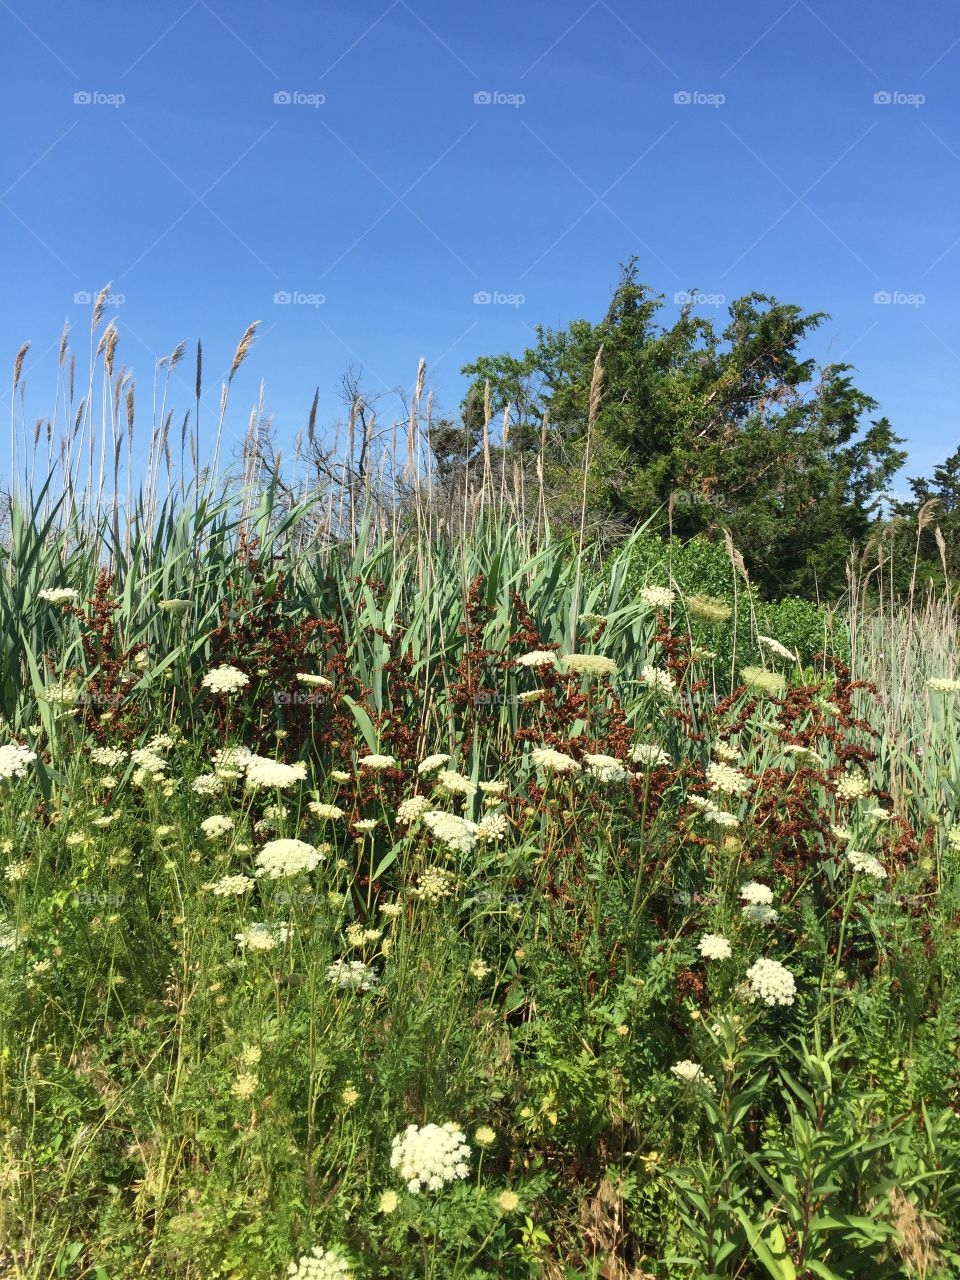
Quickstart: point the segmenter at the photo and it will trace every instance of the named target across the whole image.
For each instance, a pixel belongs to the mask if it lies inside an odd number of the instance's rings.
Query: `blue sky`
[[[0,209],[6,290],[0,333],[8,361],[29,337],[27,420],[51,411],[60,326],[70,318],[80,366],[86,360],[87,294],[112,280],[123,362],[135,370],[141,402],[148,409],[154,362],[183,340],[204,342],[209,424],[236,343],[249,321],[261,320],[259,340],[234,384],[231,424],[242,435],[262,378],[281,439],[292,440],[319,385],[321,423],[340,414],[339,383],[347,367],[359,368],[385,419],[397,409],[396,389],[411,389],[421,355],[441,407],[455,409],[463,389],[459,368],[478,354],[522,349],[536,325],[602,316],[621,261],[637,254],[641,278],[666,296],[665,319],[676,316],[675,294],[698,288],[705,313],[724,317],[723,302],[755,289],[830,315],[812,348],[820,357],[855,363],[859,380],[910,443],[909,474],[927,471],[958,445],[960,209],[960,11],[951,2],[844,4],[805,0],[631,4],[624,0],[488,0],[481,6],[422,0],[289,1],[269,7],[247,0],[156,0],[150,4],[0,1],[8,130],[0,165]],[[192,362],[172,395],[185,411],[192,399]]]

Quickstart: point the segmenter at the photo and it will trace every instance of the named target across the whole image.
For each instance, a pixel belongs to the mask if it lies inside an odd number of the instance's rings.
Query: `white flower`
[[[819,765],[824,763],[822,756],[812,748],[796,744],[787,744],[782,747],[783,754],[794,757],[799,760]]]
[[[453,769],[444,769],[439,772],[436,780],[439,785],[450,793],[471,797],[476,794],[477,788],[471,780]]]
[[[500,781],[482,781],[478,783],[480,791],[487,795],[492,796],[502,795],[507,789],[507,783]]]
[[[517,665],[530,668],[551,666],[555,665],[556,655],[553,651],[541,650],[535,650],[522,655],[514,659]]]
[[[468,853],[475,849],[478,825],[470,820],[442,811],[426,811],[422,816],[423,823],[441,843],[454,852]]]
[[[245,874],[225,876],[218,880],[204,884],[203,888],[216,896],[239,896],[246,892],[254,886],[255,881]]]
[[[355,1276],[354,1265],[339,1245],[325,1250],[315,1245],[308,1254],[301,1256],[297,1263],[292,1262],[288,1265],[287,1274],[290,1280],[354,1280]]]
[[[760,643],[777,655],[794,662],[799,662],[798,655],[786,647],[780,642],[774,638],[761,635],[758,634],[757,638]]]
[[[252,752],[247,748],[240,745],[218,749],[214,754],[213,760],[216,776],[225,779],[234,779],[241,776],[249,762],[255,758]]]
[[[375,771],[383,770],[395,767],[397,762],[394,756],[386,754],[381,754],[373,753],[359,758],[358,764],[362,767]]]
[[[643,667],[641,673],[641,681],[650,686],[652,690],[669,695],[675,693],[675,684],[672,676],[669,671],[648,664]]]
[[[0,746],[0,779],[19,778],[25,775],[29,765],[37,759],[36,753],[16,743]]]
[[[675,601],[675,592],[669,588],[660,586],[650,586],[641,589],[639,593],[641,600],[652,608],[669,608]]]
[[[463,1132],[451,1121],[443,1125],[427,1124],[421,1127],[412,1124],[393,1139],[390,1163],[413,1194],[426,1190],[440,1190],[445,1184],[468,1177],[471,1151]]]
[[[891,820],[893,815],[890,811],[878,806],[870,809],[866,810],[866,816],[877,821],[886,822]]]
[[[211,839],[224,835],[233,830],[235,824],[232,818],[222,815],[214,815],[200,822],[201,830]]]
[[[508,819],[502,814],[488,814],[483,817],[478,825],[476,832],[477,839],[495,841],[502,839],[508,832]]]
[[[749,988],[749,999],[753,1002],[761,1001],[769,1006],[778,1005],[788,1006],[793,1004],[796,991],[794,976],[779,962],[765,958],[760,958],[747,970],[746,977]]]
[[[443,753],[438,753],[427,756],[418,766],[417,771],[420,775],[432,772],[440,768],[448,762],[450,758],[449,754]]]
[[[327,803],[311,802],[308,806],[311,812],[321,819],[328,820],[337,820],[345,816],[345,811],[337,805]]]
[[[411,891],[412,895],[424,901],[437,901],[442,898],[451,896],[457,880],[452,873],[443,868],[435,867],[428,867],[419,875],[417,887]]]
[[[933,691],[945,694],[955,694],[960,693],[960,680],[956,679],[941,677],[935,677],[927,680],[927,687]]]
[[[324,687],[328,688],[332,687],[332,681],[322,675],[306,673],[296,673],[296,680],[303,684],[312,687]]]
[[[687,1058],[676,1063],[670,1068],[671,1073],[686,1083],[699,1085],[707,1088],[714,1092],[716,1088],[715,1083],[708,1077],[704,1073],[702,1066]]]
[[[285,921],[271,927],[263,923],[256,923],[249,925],[241,932],[234,936],[241,950],[248,950],[262,952],[272,950],[279,944],[284,942],[289,938],[290,930]]]
[[[313,846],[301,840],[288,838],[274,840],[265,844],[256,859],[257,877],[265,875],[272,879],[294,875],[300,872],[313,870],[323,858],[320,852]]]
[[[190,785],[191,790],[196,794],[203,796],[212,796],[223,790],[224,781],[215,774],[202,774],[193,779]]]
[[[617,665],[613,659],[602,655],[581,653],[573,653],[560,656],[560,661],[565,670],[585,675],[598,677],[612,675],[617,671]]]
[[[734,795],[745,795],[752,785],[752,780],[740,771],[723,762],[711,762],[708,766],[706,773],[707,779],[711,790],[725,794]]]
[[[37,591],[38,598],[53,604],[59,604],[73,601],[79,594],[77,590],[72,588],[48,588]]]
[[[752,903],[742,906],[742,916],[751,922],[767,926],[773,925],[778,919],[778,912],[770,906],[762,903]]]
[[[369,819],[358,819],[354,821],[353,826],[354,831],[363,834],[369,834],[377,827],[379,819],[367,818]]]
[[[245,770],[247,780],[250,785],[278,788],[286,787],[306,779],[306,767],[302,764],[289,765],[267,758],[253,755],[246,763]]]
[[[887,873],[884,867],[875,857],[859,851],[851,850],[846,855],[847,859],[854,871],[880,881],[886,879]]]
[[[21,937],[20,933],[14,925],[4,920],[0,920],[0,952],[12,952],[16,950],[20,942]]]
[[[705,959],[712,959],[723,960],[729,958],[732,953],[730,944],[723,936],[714,934],[704,934],[700,941],[698,947],[701,956]]]
[[[651,769],[665,766],[670,764],[670,756],[656,744],[637,743],[631,748],[629,753],[631,761]]]
[[[713,751],[719,760],[723,761],[729,764],[734,764],[740,759],[740,753],[736,748],[729,744],[724,742],[718,742],[713,745]]]
[[[190,601],[184,599],[169,598],[158,601],[157,608],[163,611],[174,613],[184,613],[190,608]]]
[[[208,688],[218,693],[232,693],[246,686],[249,682],[249,677],[238,669],[228,664],[224,664],[207,672],[202,681],[202,687]]]
[[[580,771],[580,765],[570,756],[550,748],[535,748],[530,753],[533,764],[539,769],[545,772],[555,772],[560,773]]]
[[[402,801],[398,807],[397,814],[397,822],[402,825],[411,825],[419,820],[426,811],[430,809],[432,803],[428,797],[421,795],[414,795]]]
[[[605,782],[611,782],[623,780],[629,776],[629,772],[616,757],[604,754],[584,754],[584,762],[588,767],[588,773],[600,781]]]
[[[114,768],[127,758],[127,750],[117,747],[92,747],[90,751],[90,759],[95,763],[110,768]]]
[[[374,970],[361,961],[338,959],[328,966],[326,976],[328,981],[340,990],[367,991],[375,988],[379,980]]]
[[[836,791],[837,797],[846,800],[856,800],[866,797],[869,793],[869,783],[863,775],[857,772],[853,772],[844,776],[837,784]]]
[[[742,901],[752,904],[771,904],[773,900],[772,890],[767,886],[755,881],[745,882],[741,889],[739,895]]]

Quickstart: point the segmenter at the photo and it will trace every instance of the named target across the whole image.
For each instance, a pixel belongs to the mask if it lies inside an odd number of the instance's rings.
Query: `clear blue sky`
[[[641,278],[667,296],[667,319],[680,289],[731,298],[755,289],[832,315],[815,342],[819,356],[856,363],[860,381],[910,443],[909,473],[924,472],[958,445],[960,246],[960,9],[948,0],[840,4],[826,0],[642,3],[619,0],[490,0],[474,5],[425,0],[289,0],[269,6],[249,0],[155,0],[151,4],[0,0],[7,130],[0,162],[0,213],[6,287],[0,334],[7,362],[29,337],[27,414],[31,420],[52,407],[55,342],[67,317],[83,362],[89,307],[73,298],[113,280],[123,362],[134,368],[146,409],[154,361],[184,339],[203,338],[212,420],[221,376],[247,323],[261,319],[261,337],[234,385],[231,422],[240,435],[263,377],[281,438],[292,440],[319,385],[321,423],[339,414],[338,380],[348,366],[362,367],[371,393],[411,387],[421,355],[441,405],[454,409],[463,389],[460,366],[480,353],[522,349],[535,325],[601,317],[621,261],[638,254]],[[191,400],[192,359],[175,394],[183,410]],[[478,305],[473,295],[483,292],[516,297]],[[324,298],[275,303],[276,293]],[[398,401],[385,393],[380,412],[388,417]]]

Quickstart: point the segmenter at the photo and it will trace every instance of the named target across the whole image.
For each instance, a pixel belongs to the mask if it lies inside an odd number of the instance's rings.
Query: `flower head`
[[[710,959],[723,960],[731,957],[732,952],[730,944],[723,936],[714,934],[704,934],[699,942],[698,949],[703,959]]]
[[[257,876],[268,876],[271,880],[313,870],[322,859],[322,854],[313,846],[298,839],[287,838],[270,841],[266,843],[256,858]]]
[[[395,767],[397,762],[394,756],[386,754],[382,754],[372,753],[359,758],[358,763],[361,767],[374,771],[379,771]]]
[[[669,588],[660,586],[649,586],[641,589],[639,593],[641,600],[652,608],[663,609],[669,608],[675,600],[675,592]]]
[[[519,656],[515,660],[516,665],[532,668],[554,666],[556,661],[556,652],[545,650],[535,650]]]
[[[15,743],[0,746],[0,779],[20,778],[26,774],[28,768],[37,758],[36,753]]]
[[[593,677],[601,677],[615,674],[618,666],[613,659],[602,655],[581,653],[574,653],[561,656],[560,661],[565,670]]]
[[[563,773],[580,771],[580,766],[577,761],[568,755],[550,748],[536,748],[531,751],[531,760],[536,767],[545,772]]]
[[[468,1177],[471,1152],[463,1131],[452,1121],[443,1125],[427,1124],[422,1127],[412,1124],[393,1139],[390,1163],[413,1194],[426,1190],[440,1190],[445,1184]]]
[[[749,999],[753,1002],[761,1001],[769,1006],[777,1005],[788,1006],[794,1003],[796,988],[794,977],[787,968],[775,960],[760,958],[746,971]]]
[[[37,592],[38,597],[46,602],[54,604],[60,604],[70,602],[76,599],[79,593],[76,589],[70,588],[45,588]]]
[[[887,873],[884,867],[875,857],[859,851],[852,850],[847,852],[846,857],[853,870],[878,881],[886,879]]]
[[[229,694],[245,687],[249,682],[249,677],[235,667],[228,664],[224,664],[207,672],[202,681],[202,687],[208,688],[217,693]]]

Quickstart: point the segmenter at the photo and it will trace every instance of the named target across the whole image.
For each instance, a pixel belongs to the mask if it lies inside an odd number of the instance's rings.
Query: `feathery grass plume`
[[[68,349],[68,343],[70,331],[70,324],[67,320],[61,334],[58,351],[58,365],[62,367],[66,357]]]
[[[17,390],[20,380],[24,360],[30,345],[29,339],[20,348],[15,359],[13,378],[13,388],[14,392]]]
[[[106,284],[99,292],[94,302],[91,321],[91,328],[95,330],[99,325],[103,317],[104,310],[110,291],[112,285],[112,281]]]
[[[315,393],[308,418],[307,431],[307,435],[308,445],[312,448],[315,443],[315,430],[319,399],[319,387],[317,387]]]
[[[257,328],[261,322],[257,320],[249,325],[243,335],[236,349],[227,382],[231,382],[248,354],[253,344]]]
[[[580,596],[582,576],[582,565],[586,527],[587,499],[591,447],[594,426],[599,410],[602,393],[603,373],[602,359],[603,347],[601,343],[595,356],[589,398],[588,418],[584,453],[580,527],[577,560],[577,572],[571,621],[572,629],[572,642],[576,644],[576,622],[580,613]]]
[[[934,529],[934,537],[939,553],[947,587],[949,590],[949,576],[946,557],[946,548],[945,539],[938,524]]]

